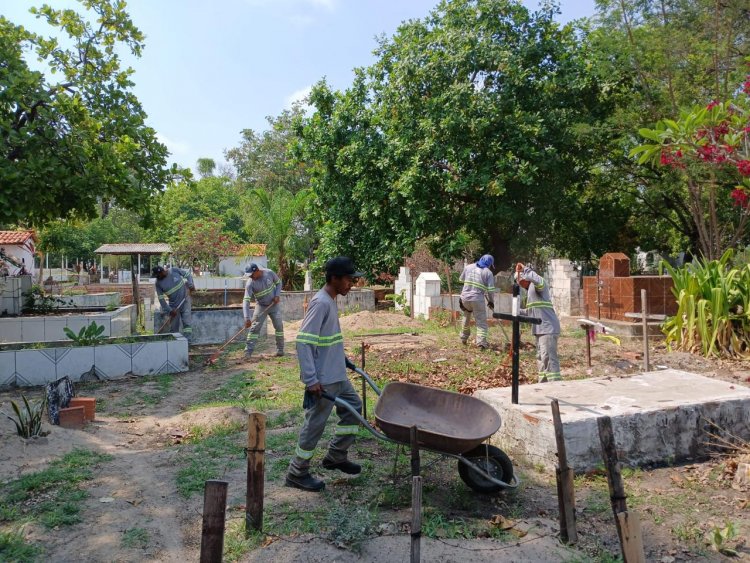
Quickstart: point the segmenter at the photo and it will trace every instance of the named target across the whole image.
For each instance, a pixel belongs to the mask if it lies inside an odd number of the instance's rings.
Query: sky
[[[140,59],[130,58],[126,61],[134,70],[135,93],[149,116],[147,123],[157,131],[160,139],[170,149],[172,162],[195,169],[196,159],[206,157],[222,163],[225,150],[240,145],[242,129],[268,130],[267,116],[275,116],[306,95],[313,84],[324,77],[334,89],[344,89],[351,84],[353,68],[372,65],[377,35],[392,36],[402,21],[426,17],[440,0],[130,0],[126,8],[134,23],[146,35],[145,48]],[[34,31],[49,33],[49,28],[27,12],[30,7],[44,2],[28,0],[0,0],[0,14]],[[594,15],[595,0],[560,0],[560,22]],[[51,6],[82,8],[72,0],[45,0]],[[521,0],[532,11],[538,7],[538,0]]]

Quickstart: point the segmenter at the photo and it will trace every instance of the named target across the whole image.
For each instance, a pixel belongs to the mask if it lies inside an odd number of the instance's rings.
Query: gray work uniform
[[[301,380],[306,388],[319,382],[328,394],[346,401],[361,413],[362,401],[347,377],[343,339],[339,323],[336,301],[322,288],[310,302],[296,340],[296,344]],[[313,407],[306,409],[304,422],[300,431],[297,448],[289,467],[289,473],[295,476],[305,476],[309,471],[310,462],[335,403],[320,397]],[[359,427],[359,420],[345,408],[336,405],[336,412],[339,418],[334,437],[329,444],[326,460],[336,463],[347,460],[347,451],[353,443]]]
[[[543,323],[536,325],[532,325],[532,333],[536,337],[539,381],[553,381],[562,379],[557,348],[557,344],[560,332],[560,324],[552,304],[548,287],[544,279],[527,266],[521,274],[521,278],[531,282],[527,291],[526,309],[522,313],[530,316],[541,319]]]
[[[249,279],[246,284],[245,293],[243,301],[243,311],[245,320],[251,320],[250,301],[254,297],[256,301],[256,306],[252,315],[252,324],[246,336],[246,355],[252,355],[261,332],[265,325],[266,316],[270,316],[275,332],[275,339],[278,356],[284,354],[284,336],[281,303],[273,304],[273,300],[280,295],[282,283],[276,273],[268,269],[260,268],[262,274],[257,280]]]
[[[487,347],[488,326],[486,313],[485,296],[489,293],[495,292],[494,277],[489,268],[480,268],[475,262],[465,267],[459,279],[464,283],[460,296],[461,301],[466,310],[462,310],[463,318],[462,322],[461,341],[465,344],[470,336],[470,322],[473,314],[475,319],[476,329],[476,345],[483,347]]]
[[[192,339],[192,332],[191,300],[187,289],[195,289],[192,275],[189,271],[174,267],[168,269],[166,276],[162,279],[156,279],[155,284],[156,294],[162,310],[168,314],[176,308],[179,313],[171,320],[170,331],[174,333],[178,332],[182,321],[182,333],[188,340]]]

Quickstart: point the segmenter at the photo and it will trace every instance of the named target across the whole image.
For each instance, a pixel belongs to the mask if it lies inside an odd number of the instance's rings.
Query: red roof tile
[[[17,245],[24,244],[29,238],[36,239],[36,237],[33,231],[0,231],[0,244],[9,245]]]

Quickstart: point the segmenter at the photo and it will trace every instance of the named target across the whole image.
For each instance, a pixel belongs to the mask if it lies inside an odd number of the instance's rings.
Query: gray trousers
[[[464,301],[463,304],[467,311],[462,311],[463,317],[462,324],[461,339],[465,344],[470,336],[470,322],[473,314],[475,319],[476,331],[476,344],[479,346],[488,346],[487,342],[488,328],[485,301]]]
[[[251,326],[247,333],[246,340],[246,354],[251,355],[254,350],[262,330],[265,329],[265,322],[267,317],[270,317],[275,331],[275,341],[278,354],[283,354],[284,350],[284,338],[282,314],[280,303],[277,303],[269,308],[256,304]]]
[[[318,442],[322,436],[328,419],[334,406],[339,419],[335,432],[335,436],[329,443],[326,458],[335,463],[347,460],[347,452],[354,441],[359,429],[360,422],[350,411],[323,398],[319,398],[313,407],[306,410],[304,422],[301,429],[295,454],[289,465],[289,474],[296,476],[303,476],[309,472],[310,461],[313,456]],[[332,396],[341,398],[349,403],[360,413],[362,408],[362,401],[348,379],[347,380],[325,385],[323,390]]]
[[[180,307],[177,314],[172,319],[170,326],[170,332],[175,333],[180,331],[180,322],[182,325],[182,333],[189,342],[192,338],[192,334],[193,330],[191,324],[192,324],[191,301],[189,297],[187,297]]]
[[[545,377],[547,381],[554,381],[562,379],[560,371],[560,367],[557,347],[559,334],[546,334],[544,335],[536,335],[538,375],[541,382]]]

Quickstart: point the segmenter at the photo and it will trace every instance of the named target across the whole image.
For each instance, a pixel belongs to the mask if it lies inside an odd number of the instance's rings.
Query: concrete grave
[[[552,399],[558,399],[564,431],[569,465],[578,473],[595,469],[602,461],[597,422],[599,416],[611,416],[620,461],[627,465],[636,466],[701,458],[711,453],[705,443],[711,441],[706,432],[717,433],[705,420],[710,420],[728,432],[744,440],[750,440],[750,419],[746,414],[750,406],[750,388],[678,370],[669,369],[625,378],[602,378],[547,383],[521,386],[519,391],[520,405],[511,404],[511,388],[480,390],[474,395],[495,407],[502,419],[502,427],[490,440],[511,455],[553,470],[556,464],[556,446],[550,404]]]
[[[187,340],[179,334],[169,335],[131,337],[132,342],[120,343],[104,343],[94,346],[69,346],[70,342],[50,342],[47,347],[39,349],[20,349],[21,344],[0,346],[0,386],[34,386],[43,385],[67,375],[74,382],[91,377],[104,380],[122,377],[130,373],[137,375],[150,375],[188,371],[189,364]]]

